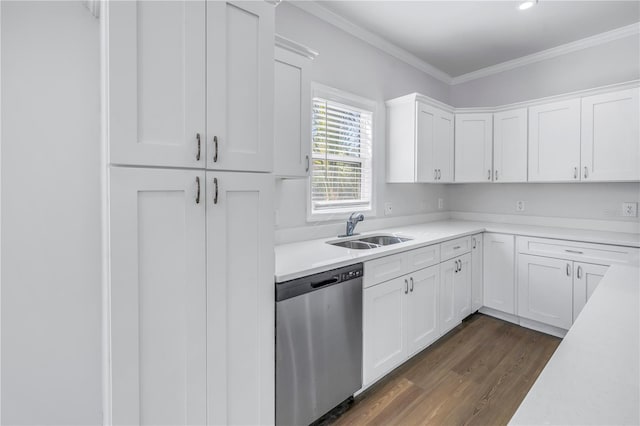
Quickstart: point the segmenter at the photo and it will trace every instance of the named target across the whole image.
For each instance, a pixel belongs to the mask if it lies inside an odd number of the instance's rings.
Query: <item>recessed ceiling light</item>
[[[530,8],[537,2],[531,1],[525,1],[519,5],[519,9],[521,10],[525,10]]]

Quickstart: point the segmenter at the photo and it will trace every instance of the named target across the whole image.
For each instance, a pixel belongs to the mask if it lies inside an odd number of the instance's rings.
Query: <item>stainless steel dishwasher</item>
[[[276,425],[306,425],[313,422],[353,395],[362,385],[362,285],[363,267],[362,263],[276,284]]]

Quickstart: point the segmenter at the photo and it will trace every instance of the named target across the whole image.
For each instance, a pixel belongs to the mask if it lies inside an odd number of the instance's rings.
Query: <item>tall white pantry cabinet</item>
[[[108,269],[105,285],[107,339],[105,343],[105,424],[273,424],[274,417],[273,178],[272,174],[273,118],[274,5],[261,1],[197,1],[107,2],[102,13],[104,125],[107,176],[105,187]]]

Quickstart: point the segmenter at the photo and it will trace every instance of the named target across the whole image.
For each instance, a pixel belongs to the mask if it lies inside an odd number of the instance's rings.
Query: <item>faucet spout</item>
[[[358,222],[363,221],[365,216],[361,213],[353,212],[350,216],[346,223],[346,235],[344,236],[352,236],[356,226]]]

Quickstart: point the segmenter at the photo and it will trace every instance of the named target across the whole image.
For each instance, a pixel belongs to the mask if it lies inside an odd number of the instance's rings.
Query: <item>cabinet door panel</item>
[[[438,161],[434,154],[436,141],[436,133],[437,109],[428,105],[417,102],[417,111],[416,150],[415,165],[417,182],[434,182],[437,178],[436,170]],[[405,167],[411,167],[408,163]]]
[[[456,313],[456,308],[454,292],[456,269],[456,263],[457,259],[453,259],[440,264],[440,290],[439,295],[440,319],[439,323],[440,335],[445,334],[457,325],[458,321]]]
[[[262,424],[274,422],[274,332],[273,231],[273,178],[259,174],[218,172],[207,172],[206,181],[207,225],[207,355],[208,412],[210,424]]]
[[[514,236],[503,234],[485,233],[483,237],[483,276],[484,306],[515,315],[515,279]]]
[[[454,178],[454,114],[439,110],[437,116],[435,124],[435,144],[434,157],[436,161],[436,167],[439,171],[438,176],[438,182],[441,183],[453,182]]]
[[[472,295],[472,304],[471,311],[474,312],[483,306],[483,234],[477,234],[472,236],[471,269]]]
[[[471,314],[472,297],[471,280],[471,274],[472,270],[471,265],[471,254],[468,253],[456,259],[458,262],[458,266],[457,271],[454,275],[454,291],[456,315],[458,322],[465,318]]]
[[[529,181],[579,181],[580,175],[580,99],[568,100],[529,108]]]
[[[410,290],[408,300],[407,340],[408,354],[411,356],[423,349],[436,340],[439,336],[438,326],[440,269],[438,264],[431,267],[414,272],[410,276]]]
[[[522,317],[565,329],[569,329],[573,320],[572,312],[573,308],[573,265],[571,261],[520,254],[519,259],[518,296],[518,315]]]
[[[497,182],[527,182],[527,108],[520,109],[495,113],[494,118],[493,154],[494,162],[493,180]]]
[[[274,171],[276,175],[287,177],[306,177],[309,172],[311,141],[310,119],[311,115],[310,106],[310,82],[309,69],[311,61],[307,58],[284,49],[277,47],[275,53],[275,81],[274,92],[275,102],[274,143],[276,147],[274,158]]]
[[[272,5],[259,1],[207,1],[207,20],[207,168],[225,170],[256,171],[268,171],[272,169],[273,122],[274,48],[274,9]]]
[[[640,180],[640,95],[640,88],[633,89],[582,98],[582,141],[581,145],[582,165],[582,180],[609,181]]]
[[[491,181],[492,173],[492,139],[493,135],[492,122],[492,114],[456,114],[455,119],[455,182],[482,182]]]
[[[371,383],[404,361],[407,355],[405,335],[406,307],[406,302],[408,291],[408,277],[401,277],[369,288],[364,289],[364,327],[363,331],[364,347],[364,379],[365,385]]]
[[[112,415],[114,424],[204,424],[206,420],[206,381],[203,373],[206,369],[206,289],[205,266],[205,205],[202,191],[200,203],[196,204],[198,178],[204,191],[204,174],[195,171],[112,168],[110,172],[111,258],[111,352],[112,374]]]
[[[107,8],[108,66],[108,129],[110,161],[116,164],[191,167],[204,167],[205,109],[205,1],[173,2],[153,1],[105,2]],[[198,148],[197,133],[201,136],[200,160],[197,159]]]
[[[575,321],[598,285],[609,267],[605,266],[585,263],[574,262],[574,276],[573,299],[573,321]]]

